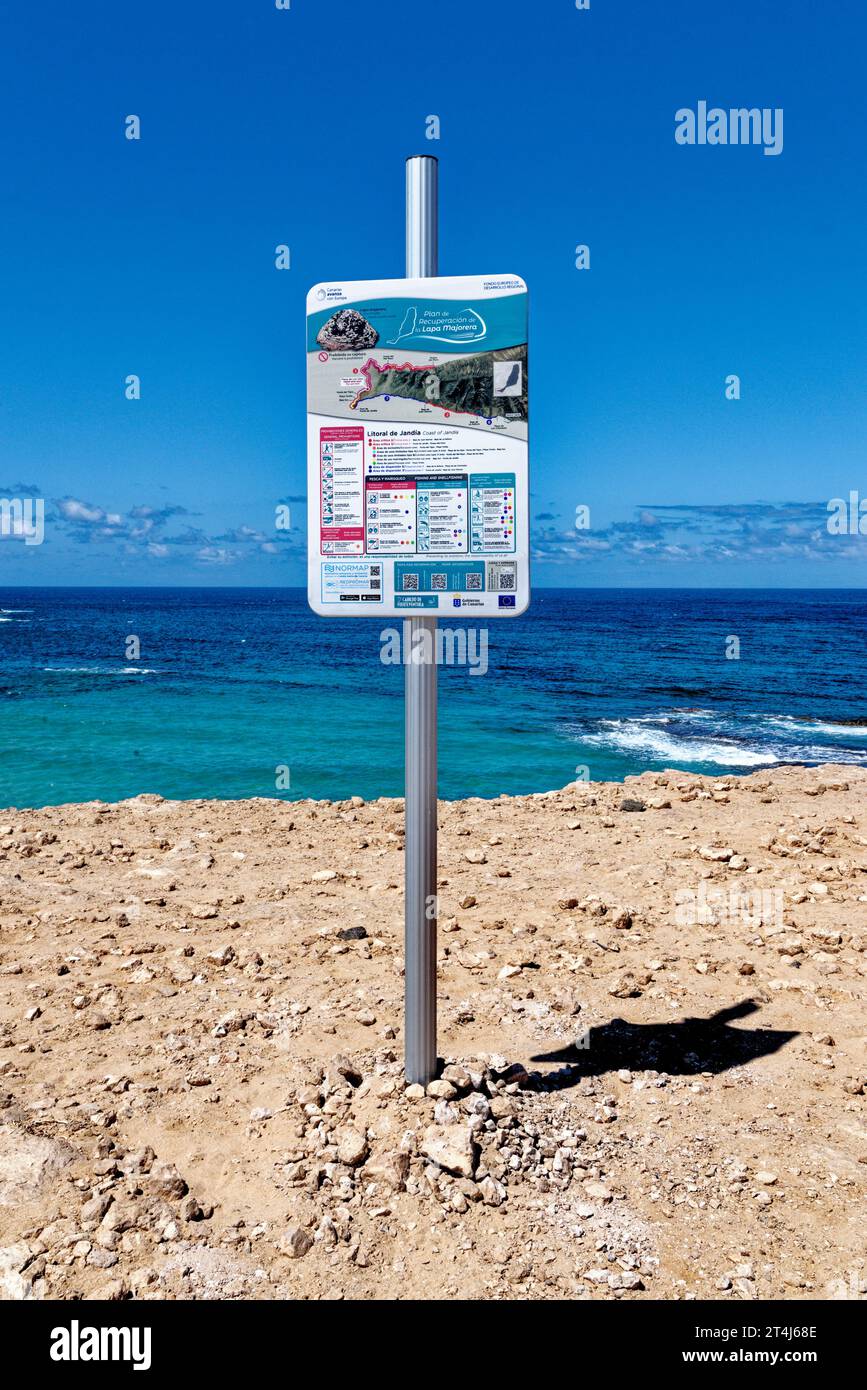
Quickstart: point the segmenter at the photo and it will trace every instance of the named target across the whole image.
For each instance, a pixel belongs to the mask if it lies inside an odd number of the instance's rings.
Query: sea
[[[157,793],[168,798],[370,798],[403,794],[404,679],[388,619],[321,619],[309,611],[303,589],[199,588],[0,588],[0,806],[22,808]],[[867,764],[867,590],[555,589],[536,590],[530,611],[522,618],[495,620],[467,646],[476,664],[439,666],[439,793],[444,798],[539,792],[582,778],[607,780],[665,767],[725,777],[786,764]],[[456,615],[440,622],[455,631],[473,623]]]

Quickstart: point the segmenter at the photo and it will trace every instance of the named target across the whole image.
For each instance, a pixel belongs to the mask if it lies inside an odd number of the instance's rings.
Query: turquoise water
[[[0,806],[31,806],[157,792],[168,797],[328,797],[400,795],[403,789],[403,670],[380,662],[380,620],[320,620],[308,610],[302,590],[199,589],[4,589],[0,599]],[[489,623],[488,673],[471,677],[466,667],[440,668],[440,794],[446,797],[530,792],[564,785],[584,766],[595,781],[668,766],[710,773],[740,773],[786,761],[867,763],[867,595],[865,591],[538,590],[526,618]],[[739,637],[741,660],[726,660],[726,639]],[[140,659],[126,659],[126,639],[140,638]],[[288,768],[289,787],[277,791],[277,768]]]

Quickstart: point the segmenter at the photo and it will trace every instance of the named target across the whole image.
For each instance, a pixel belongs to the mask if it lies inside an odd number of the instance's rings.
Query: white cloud
[[[196,553],[196,558],[205,564],[220,565],[227,565],[232,563],[238,558],[237,554],[222,547],[207,546],[199,549]]]
[[[71,497],[59,500],[57,504],[59,510],[64,518],[73,522],[81,522],[89,524],[102,523],[108,519],[103,509]],[[122,520],[118,517],[118,523]]]

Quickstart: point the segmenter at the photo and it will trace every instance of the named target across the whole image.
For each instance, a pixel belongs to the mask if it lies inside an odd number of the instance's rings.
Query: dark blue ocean
[[[155,792],[171,798],[263,796],[333,798],[402,794],[403,670],[380,661],[381,620],[324,620],[311,614],[301,589],[0,589],[0,805],[24,807]],[[562,786],[584,766],[595,781],[668,766],[714,774],[741,773],[783,762],[867,763],[867,590],[550,590],[537,591],[527,617],[489,623],[488,673],[472,677],[466,666],[440,669],[440,795],[449,798],[531,792]],[[130,634],[140,638],[140,659],[125,656]],[[740,659],[726,659],[727,638],[739,638]]]

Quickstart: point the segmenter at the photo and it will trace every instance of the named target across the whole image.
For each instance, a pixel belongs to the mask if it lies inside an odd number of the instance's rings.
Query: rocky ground
[[[646,774],[623,785],[582,783],[542,796],[442,804],[440,824],[440,1078],[423,1093],[402,1077],[402,803],[169,802],[148,795],[123,803],[0,812],[0,1286],[8,1298],[308,1298],[731,1299],[860,1297],[867,1290],[864,1011],[867,923],[867,772],[788,768],[720,782],[677,773]]]

